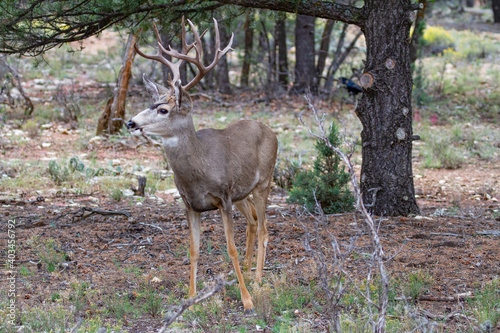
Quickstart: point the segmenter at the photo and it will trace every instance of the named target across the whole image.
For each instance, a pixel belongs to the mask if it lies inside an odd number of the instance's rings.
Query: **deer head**
[[[217,20],[213,19],[215,28],[215,44],[216,50],[214,60],[207,67],[202,63],[203,51],[201,39],[208,30],[199,35],[191,21],[187,20],[194,36],[194,42],[187,45],[184,16],[181,23],[182,27],[182,53],[170,47],[166,48],[162,45],[160,35],[155,24],[154,28],[158,41],[158,53],[154,55],[143,54],[135,43],[134,48],[139,55],[148,59],[158,61],[171,69],[173,75],[168,88],[149,80],[144,74],[143,81],[152,98],[153,104],[133,118],[127,123],[127,127],[133,135],[147,134],[152,135],[158,135],[166,139],[173,137],[175,132],[189,127],[192,122],[190,114],[192,107],[192,101],[187,91],[198,83],[218,62],[231,48],[234,36],[232,35],[228,44],[222,51],[220,47],[220,37]],[[180,77],[180,67],[184,61],[194,64],[199,70],[197,75],[186,85],[182,85]],[[171,61],[164,57],[163,54],[169,55],[178,61]],[[194,48],[195,56],[189,56],[189,52]]]

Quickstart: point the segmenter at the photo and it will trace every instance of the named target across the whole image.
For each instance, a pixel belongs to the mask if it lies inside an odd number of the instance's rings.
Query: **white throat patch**
[[[179,141],[179,138],[175,136],[171,137],[165,138],[163,138],[162,137],[164,146],[171,148],[173,148],[177,146]]]

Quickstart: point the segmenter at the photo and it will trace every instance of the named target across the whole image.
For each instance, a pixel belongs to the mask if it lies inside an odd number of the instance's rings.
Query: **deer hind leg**
[[[266,253],[266,249],[268,241],[267,221],[266,216],[266,211],[268,196],[270,190],[268,186],[267,188],[254,190],[253,195],[253,199],[255,206],[257,214],[258,220],[258,231],[257,229],[258,237],[257,264],[256,277],[256,281],[260,283],[262,278],[262,274],[265,262]]]
[[[245,265],[248,273],[251,271],[255,240],[256,240],[258,226],[256,209],[250,197],[248,197],[243,200],[236,203],[235,204],[239,211],[243,214],[247,221],[247,225],[246,236],[247,236],[246,243],[246,248]]]
[[[239,284],[241,295],[242,300],[244,307],[246,313],[253,311],[253,304],[249,293],[246,287],[240,268],[238,260],[238,252],[234,240],[234,225],[232,217],[232,204],[229,202],[222,206],[220,210],[225,231],[227,246],[228,254],[233,264],[234,270],[236,272]]]
[[[188,207],[187,212],[187,218],[189,227],[190,237],[190,256],[191,268],[190,277],[189,298],[193,298],[196,294],[197,264],[199,259],[200,235],[201,223],[201,213],[197,212]]]

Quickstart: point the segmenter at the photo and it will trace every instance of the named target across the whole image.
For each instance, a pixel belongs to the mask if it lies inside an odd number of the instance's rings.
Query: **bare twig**
[[[311,101],[310,97],[306,94],[305,98],[313,114],[315,121],[320,133],[318,134],[312,131],[310,126],[304,120],[301,113],[299,117],[301,122],[308,130],[311,135],[322,141],[339,156],[346,166],[348,170],[356,199],[356,205],[358,210],[363,214],[365,223],[369,231],[371,240],[373,247],[373,261],[377,268],[379,273],[382,292],[379,295],[379,303],[377,307],[379,311],[377,320],[373,328],[374,332],[385,332],[386,316],[388,304],[389,280],[383,260],[384,256],[384,252],[377,231],[376,225],[371,215],[366,208],[361,194],[354,168],[349,157],[353,154],[347,155],[337,147],[333,146],[329,140],[325,130],[325,115],[319,116],[317,111]],[[365,296],[369,297],[369,293]]]
[[[226,286],[234,284],[236,280],[226,281],[220,277],[217,277],[214,286],[205,288],[197,294],[198,295],[185,301],[183,301],[181,305],[170,308],[170,309],[165,316],[165,323],[158,333],[164,333],[168,327],[187,309],[193,305],[201,302],[219,292]]]
[[[79,317],[76,324],[71,330],[70,332],[73,333],[77,332],[83,322],[83,319],[80,317]]]
[[[457,302],[465,300],[467,298],[472,298],[474,297],[471,292],[464,292],[466,293],[461,293],[451,296],[439,296],[423,295],[418,298],[419,301],[428,301],[447,302]]]
[[[121,216],[131,217],[130,213],[126,211],[108,211],[94,208],[82,207],[82,208],[74,212],[66,213],[68,214],[63,214],[57,217],[53,220],[54,222],[63,217],[69,215],[73,215],[70,220],[73,222],[80,220],[85,219],[95,214],[106,216],[123,215]]]

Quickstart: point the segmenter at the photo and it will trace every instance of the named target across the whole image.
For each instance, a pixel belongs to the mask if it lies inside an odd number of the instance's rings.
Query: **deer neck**
[[[197,165],[196,161],[199,159],[202,152],[200,146],[200,141],[197,136],[191,116],[189,115],[185,120],[183,126],[176,127],[169,136],[162,136],[164,149],[170,164],[175,174],[176,169],[184,167],[187,165]]]

